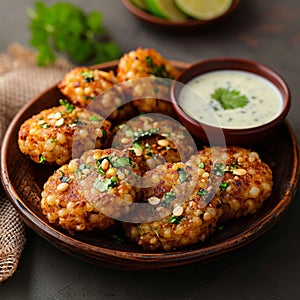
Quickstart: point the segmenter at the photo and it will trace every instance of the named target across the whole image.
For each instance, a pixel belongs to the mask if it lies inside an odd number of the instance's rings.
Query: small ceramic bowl
[[[204,142],[209,142],[215,137],[220,137],[221,145],[224,142],[229,145],[245,145],[257,143],[272,133],[282,122],[285,118],[290,108],[290,92],[286,83],[282,77],[273,70],[262,64],[248,60],[236,58],[215,58],[201,61],[192,65],[188,68],[181,72],[171,86],[171,95],[172,105],[174,110],[182,124],[190,131],[190,133]],[[255,125],[245,128],[241,126],[241,128],[224,126],[214,125],[198,121],[183,109],[183,105],[185,100],[181,100],[181,106],[179,102],[180,93],[187,83],[193,79],[201,75],[218,70],[233,70],[244,71],[261,77],[272,83],[274,87],[282,98],[282,104],[277,116],[261,125]]]
[[[223,14],[215,18],[208,20],[203,20],[189,19],[183,22],[175,22],[164,19],[151,14],[145,10],[142,9],[136,6],[129,0],[122,0],[123,5],[136,17],[144,22],[159,28],[177,29],[190,29],[195,28],[199,29],[208,25],[214,24],[219,22],[231,15],[233,11],[235,11],[239,4],[240,0],[233,0],[231,7]]]

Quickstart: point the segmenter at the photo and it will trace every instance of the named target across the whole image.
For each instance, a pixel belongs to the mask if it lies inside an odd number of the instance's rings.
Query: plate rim
[[[270,229],[277,222],[287,209],[293,199],[297,189],[300,169],[299,164],[299,152],[298,145],[294,131],[288,121],[284,122],[283,126],[286,126],[292,142],[293,168],[289,178],[291,183],[290,187],[285,192],[280,201],[272,209],[276,214],[268,214],[249,225],[248,228],[237,235],[218,243],[195,249],[185,249],[172,252],[141,252],[118,250],[95,245],[79,240],[68,235],[47,223],[36,215],[19,196],[11,182],[6,164],[8,153],[8,147],[12,133],[16,130],[17,121],[29,108],[45,94],[51,90],[57,88],[57,82],[40,93],[26,104],[15,116],[11,121],[5,133],[1,147],[1,178],[4,189],[9,199],[25,223],[42,237],[49,241],[55,241],[58,248],[76,257],[90,261],[91,257],[91,253],[87,256],[78,245],[91,252],[93,257],[96,261],[94,263],[103,265],[103,258],[107,259],[110,263],[109,267],[122,268],[121,260],[125,260],[130,263],[131,267],[126,266],[125,269],[134,269],[134,263],[139,262],[143,265],[137,265],[138,269],[159,269],[188,264],[205,260],[227,253],[242,247],[256,239]],[[111,68],[116,66],[117,60],[105,63],[96,65],[92,68]],[[188,67],[189,63],[178,61],[170,61],[178,66]],[[162,265],[161,260],[155,264],[154,260],[160,258],[164,260]],[[70,247],[78,252],[71,251]],[[63,236],[63,239],[58,237]]]

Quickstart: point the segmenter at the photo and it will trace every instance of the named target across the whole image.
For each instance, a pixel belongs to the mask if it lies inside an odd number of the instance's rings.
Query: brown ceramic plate
[[[207,261],[217,256],[227,253],[245,245],[259,237],[273,226],[287,209],[296,191],[299,172],[299,163],[297,143],[292,129],[285,121],[274,134],[265,140],[264,144],[253,148],[261,154],[262,158],[270,164],[274,173],[274,189],[271,197],[256,214],[231,222],[204,243],[193,245],[177,251],[167,252],[152,252],[146,251],[126,240],[122,243],[116,243],[115,234],[122,237],[122,232],[120,228],[116,228],[110,232],[101,233],[77,234],[71,237],[65,232],[53,227],[42,214],[39,205],[41,191],[44,183],[55,168],[37,164],[26,158],[18,149],[17,136],[20,125],[28,118],[43,109],[56,105],[58,100],[62,97],[55,84],[35,98],[17,114],[8,129],[2,144],[1,157],[1,177],[7,193],[12,203],[26,224],[53,245],[66,252],[83,260],[103,266],[131,270],[165,269],[202,261]],[[116,69],[117,61],[96,66],[103,69]],[[188,67],[186,63],[172,62],[181,69]]]
[[[122,0],[125,7],[135,16],[139,19],[151,25],[162,28],[179,29],[186,29],[197,28],[197,29],[211,25],[219,22],[226,18],[230,15],[235,11],[239,4],[240,0],[233,0],[231,7],[227,10],[224,14],[210,20],[203,20],[189,19],[183,22],[174,22],[161,18],[155,16],[146,11],[141,9],[136,6],[129,0]]]

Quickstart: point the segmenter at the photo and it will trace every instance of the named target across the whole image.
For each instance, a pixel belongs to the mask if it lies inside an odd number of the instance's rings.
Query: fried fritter
[[[167,116],[155,114],[148,114],[135,117],[129,121],[114,128],[115,135],[112,144],[114,148],[129,150],[129,154],[138,165],[143,173],[160,165],[166,162],[173,163],[187,160],[193,154],[197,153],[197,149],[193,139],[185,128],[175,120]]]
[[[171,80],[175,78],[180,72],[173,65],[154,49],[148,48],[139,48],[128,53],[127,53],[120,59],[117,70],[117,77],[120,82],[127,82],[122,84],[128,91],[134,101],[133,104],[137,107],[140,112],[156,112],[173,115],[169,99],[169,87],[171,84]]]
[[[152,221],[140,223],[123,223],[126,236],[146,249],[153,250],[172,250],[202,241],[212,234],[216,229],[218,219],[222,215],[222,211],[217,200],[212,199],[208,203],[200,196],[199,191],[205,189],[207,184],[207,178],[202,176],[200,172],[180,162],[172,164],[167,163],[145,173],[144,178],[144,185],[149,187],[144,190],[144,197],[153,207],[152,211],[148,212],[150,216],[154,216]]]
[[[70,103],[63,101],[64,105],[43,110],[38,114],[33,116],[21,125],[18,136],[18,142],[20,150],[34,161],[38,163],[43,163],[63,165],[72,158],[80,156],[84,151],[91,149],[106,147],[111,135],[110,129],[111,123],[103,119],[99,114],[80,108],[75,107]]]
[[[99,113],[110,120],[115,122],[119,122],[135,114],[136,111],[131,103],[126,103],[126,96],[123,92],[122,87],[118,86],[118,81],[112,70],[108,72],[87,67],[79,67],[68,72],[58,86],[62,94],[66,96],[74,105],[84,108],[88,106],[93,108],[88,108]]]
[[[202,168],[205,173],[209,176],[208,186],[215,194],[210,196],[218,198],[221,203],[223,214],[219,221],[225,221],[246,216],[246,215],[255,213],[262,205],[265,200],[270,197],[273,183],[272,178],[272,172],[269,166],[261,160],[257,152],[239,147],[230,146],[232,147],[208,147],[191,157],[191,159],[186,163],[194,168]],[[203,190],[203,197],[210,197],[209,190]]]
[[[92,150],[85,152],[81,158],[71,160],[68,164],[62,166],[46,181],[42,195],[41,206],[43,213],[51,223],[66,230],[72,234],[77,231],[84,231],[86,232],[97,229],[103,230],[113,225],[116,219],[129,211],[130,205],[134,200],[136,196],[136,190],[134,186],[135,174],[139,173],[138,169],[124,153],[113,149],[105,150]]]

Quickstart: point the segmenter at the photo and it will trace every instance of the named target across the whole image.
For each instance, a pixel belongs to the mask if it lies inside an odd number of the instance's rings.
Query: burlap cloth
[[[73,67],[70,63],[64,60],[58,60],[52,67],[38,67],[36,63],[35,53],[19,44],[13,44],[8,48],[6,53],[0,55],[0,136],[1,146],[5,131],[11,121],[16,114],[26,103],[40,92],[61,79],[63,75]],[[18,265],[19,260],[26,241],[25,235],[26,229],[23,221],[19,218],[18,214],[8,199],[1,184],[0,187],[0,283],[14,274]]]

